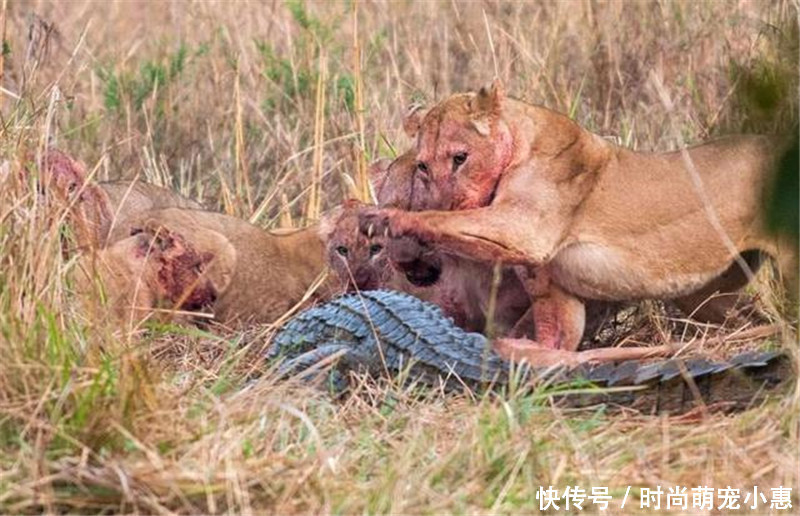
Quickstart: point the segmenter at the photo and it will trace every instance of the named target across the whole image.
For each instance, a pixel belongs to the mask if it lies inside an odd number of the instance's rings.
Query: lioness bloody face
[[[455,95],[429,111],[418,124],[417,161],[417,174],[428,187],[435,190],[441,199],[451,201],[444,209],[456,210],[477,208],[490,204],[501,175],[511,160],[513,139],[501,116],[504,95],[500,84],[496,81],[490,88],[474,93]],[[408,127],[414,123],[407,122]]]

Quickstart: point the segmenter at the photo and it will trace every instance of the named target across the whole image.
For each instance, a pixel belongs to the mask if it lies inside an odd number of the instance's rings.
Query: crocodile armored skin
[[[365,370],[375,375],[396,373],[408,369],[409,377],[431,384],[440,380],[450,387],[455,387],[463,382],[471,386],[495,381],[504,384],[508,381],[508,364],[492,352],[486,338],[479,334],[466,332],[457,326],[436,306],[400,292],[378,290],[345,295],[322,305],[304,311],[287,324],[275,338],[267,358],[286,357],[285,369],[300,370],[327,356],[343,351],[338,363],[338,371]]]
[[[316,365],[328,358],[336,363],[330,378],[336,388],[346,387],[347,371],[366,371],[375,376],[407,374],[406,379],[432,385],[443,385],[447,389],[504,387],[512,376],[510,365],[493,352],[487,339],[479,334],[466,332],[458,327],[435,306],[404,293],[380,290],[345,295],[301,313],[288,323],[275,337],[268,351],[268,360],[283,358],[281,369],[285,374],[312,374]],[[759,351],[740,354],[727,361],[715,361],[702,358],[675,359],[655,361],[627,361],[575,367],[538,369],[534,366],[517,371],[519,382],[560,387],[566,384],[617,388],[613,389],[552,389],[548,395],[564,398],[569,405],[577,406],[599,403],[612,403],[632,406],[644,410],[673,411],[687,408],[699,401],[739,406],[752,402],[756,393],[763,393],[792,376],[791,363],[783,353],[772,351]]]

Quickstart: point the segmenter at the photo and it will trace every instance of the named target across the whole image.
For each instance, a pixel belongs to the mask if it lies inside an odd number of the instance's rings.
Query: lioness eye
[[[465,151],[457,154],[456,153],[453,157],[453,162],[455,167],[457,167],[463,164],[467,159],[468,155]]]
[[[348,248],[344,246],[339,246],[336,248],[336,252],[340,255],[344,257],[346,257],[348,254]]]
[[[371,245],[369,250],[370,252],[370,256],[373,257],[379,253],[383,250],[383,246],[379,244],[375,244]]]
[[[426,164],[424,162],[420,161],[417,164],[417,169],[421,172],[426,173],[428,172],[428,168]]]

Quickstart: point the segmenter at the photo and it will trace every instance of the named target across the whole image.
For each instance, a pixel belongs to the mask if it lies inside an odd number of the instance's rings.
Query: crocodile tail
[[[655,362],[629,361],[581,366],[561,373],[561,381],[584,381],[598,388],[580,390],[572,395],[565,396],[565,403],[570,406],[582,406],[603,403],[630,407],[645,412],[684,412],[700,405],[715,406],[732,409],[741,409],[760,401],[793,376],[792,362],[787,354],[779,351],[751,351],[736,355],[727,360],[711,360],[704,357],[667,359]]]

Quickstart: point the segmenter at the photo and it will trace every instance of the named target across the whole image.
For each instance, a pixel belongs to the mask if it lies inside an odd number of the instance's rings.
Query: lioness
[[[484,261],[518,265],[517,271],[534,299],[550,296],[555,288],[586,299],[619,300],[686,297],[685,306],[697,302],[696,292],[712,285],[730,292],[742,286],[749,276],[730,267],[742,252],[764,251],[778,258],[786,275],[796,278],[796,251],[763,231],[759,204],[779,145],[774,139],[761,136],[729,137],[678,152],[652,154],[635,152],[617,146],[585,130],[562,114],[506,97],[498,80],[489,89],[451,96],[426,113],[412,116],[406,125],[417,130],[417,169],[441,197],[451,201],[448,211],[409,212],[390,210],[362,215],[362,230],[387,228],[391,236],[413,236],[449,252]],[[499,340],[498,351],[507,355],[534,360],[540,354],[530,342]],[[581,333],[568,328],[581,322],[581,316],[557,320],[559,348],[574,349],[573,337]],[[573,302],[567,314],[582,310]]]
[[[50,148],[43,156],[40,177],[42,188],[69,210],[69,218],[77,247],[81,249],[103,247],[115,240],[128,235],[120,231],[113,235],[114,229],[124,225],[127,220],[149,209],[172,207],[202,209],[202,205],[195,201],[182,196],[171,190],[137,180],[104,182],[96,183],[88,181],[85,166],[62,151]]]
[[[396,280],[392,287],[408,292],[439,305],[462,327],[471,331],[487,332],[494,336],[540,338],[540,342],[559,337],[560,329],[556,324],[571,317],[584,316],[584,310],[573,310],[574,300],[556,291],[551,292],[550,298],[542,298],[534,305],[512,267],[501,267],[496,270],[494,265],[457,255],[444,253],[429,245],[421,245],[419,241],[409,238],[391,239],[380,233],[373,233],[370,240],[382,242],[393,267],[405,273],[407,282],[398,286]],[[441,193],[427,184],[416,169],[416,151],[412,149],[391,162],[384,160],[371,164],[370,178],[379,206],[414,211],[430,210],[442,206],[449,206],[449,201],[441,197]],[[585,325],[579,322],[570,326],[590,338],[621,307],[615,303],[588,301],[585,314]],[[599,360],[614,360],[622,357],[616,349],[593,353],[577,353],[568,356],[577,361],[591,356]],[[554,352],[551,356],[563,359],[568,355]],[[534,313],[539,313],[539,324],[534,326]],[[574,340],[576,347],[581,336],[577,334]]]
[[[324,243],[317,225],[290,232],[269,232],[237,218],[218,213],[199,210],[169,208],[145,211],[126,221],[123,231],[131,235],[82,258],[79,267],[79,290],[88,291],[94,278],[114,290],[111,305],[118,315],[127,316],[133,308],[135,321],[155,308],[188,311],[207,310],[216,321],[226,324],[251,322],[266,323],[273,322],[303,300],[329,299],[336,291],[336,284],[324,282]]]
[[[487,332],[494,336],[558,338],[561,331],[560,322],[575,316],[583,316],[583,310],[574,310],[573,305],[577,300],[560,298],[558,290],[553,290],[548,297],[540,297],[534,306],[523,285],[510,267],[502,267],[495,272],[494,265],[442,252],[431,246],[421,245],[415,239],[388,239],[383,233],[358,234],[354,217],[363,209],[355,205],[356,213],[350,210],[345,221],[337,221],[338,239],[334,233],[332,241],[363,249],[359,255],[348,250],[347,259],[337,256],[332,259],[348,263],[353,270],[362,267],[386,267],[389,261],[393,270],[404,273],[398,279],[396,271],[385,286],[408,292],[438,305],[460,326],[470,331]],[[411,210],[432,209],[442,202],[435,191],[419,180],[414,152],[409,151],[391,162],[376,162],[370,168],[370,178],[379,206]],[[537,364],[573,363],[641,358],[668,350],[668,346],[656,348],[611,348],[577,352],[573,349],[543,349],[536,357]],[[587,333],[593,334],[616,307],[604,302],[590,302],[587,311]],[[371,243],[380,243],[382,251],[369,258],[363,251]],[[572,325],[577,332],[583,329],[582,323]],[[577,347],[580,335],[574,340]]]

